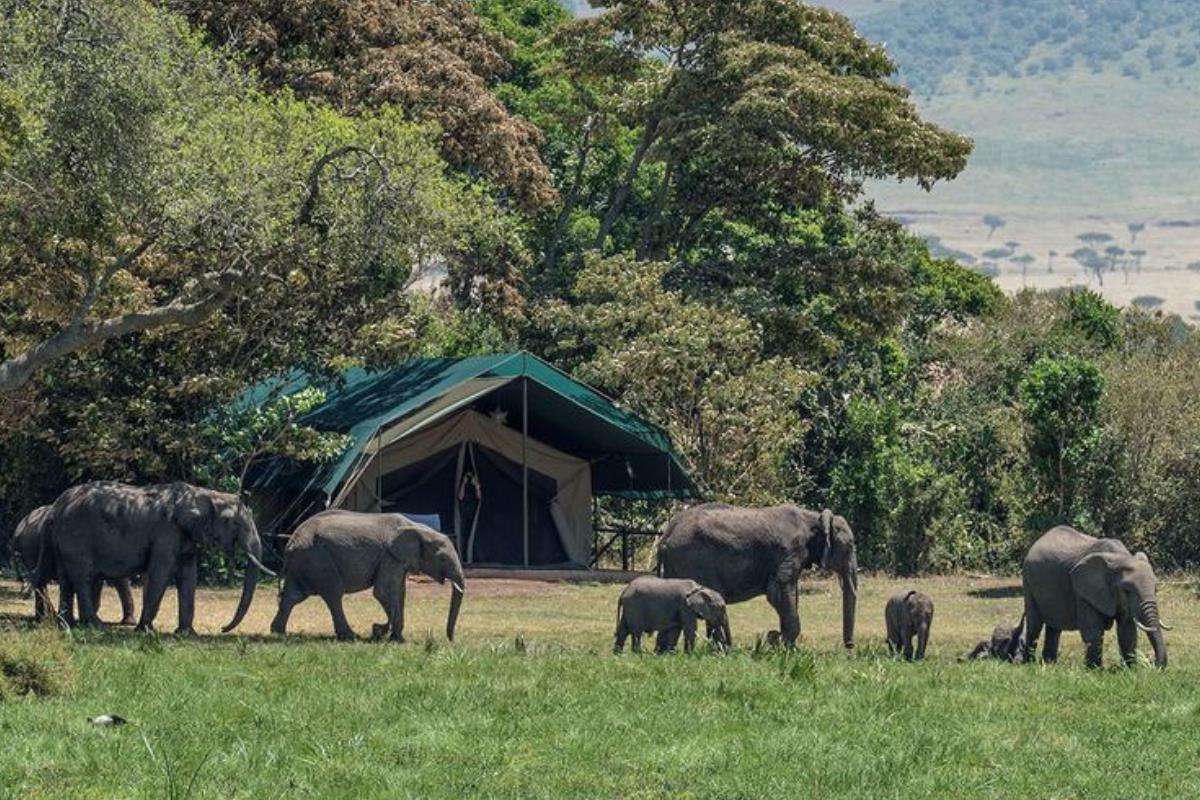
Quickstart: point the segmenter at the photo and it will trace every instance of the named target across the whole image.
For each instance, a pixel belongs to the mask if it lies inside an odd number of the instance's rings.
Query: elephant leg
[[[642,632],[632,632],[632,641],[631,646],[632,652],[640,654],[642,651]]]
[[[152,632],[154,623],[167,587],[174,572],[174,563],[162,558],[156,559],[152,552],[150,564],[150,569],[146,572],[143,593],[143,608],[135,630],[141,632]]]
[[[178,624],[175,634],[196,636],[194,626],[195,595],[198,578],[198,562],[194,559],[189,559],[178,567],[176,583],[178,602]]]
[[[39,623],[44,620],[48,613],[48,609],[49,605],[46,594],[46,584],[34,587],[34,620]]]
[[[1042,658],[1043,662],[1048,663],[1053,663],[1057,660],[1062,630],[1060,629],[1047,626],[1045,630],[1045,641]]]
[[[404,573],[393,574],[387,570],[381,569],[373,589],[373,594],[382,607],[386,615],[390,641],[403,643],[405,587]]]
[[[307,595],[298,586],[295,580],[285,578],[283,587],[279,597],[279,603],[277,612],[270,626],[271,633],[281,635],[286,634],[287,623],[294,606],[306,599]]]
[[[1085,662],[1087,667],[1092,668],[1098,668],[1102,667],[1103,639],[1102,633],[1098,638],[1090,640],[1085,640]]]
[[[914,656],[913,643],[913,637],[910,632],[906,632],[903,637],[903,656],[905,661],[912,661]]]
[[[696,635],[696,626],[694,624],[683,627],[682,631],[684,639],[684,652],[691,654],[694,650]]]
[[[100,576],[96,576],[90,588],[92,595],[94,607],[98,616],[102,605],[102,600],[103,580]]]
[[[65,625],[74,627],[77,623],[75,613],[75,593],[70,578],[64,574],[59,580],[59,592],[58,617]],[[47,596],[44,589],[43,596]]]
[[[656,643],[656,652],[659,653],[671,652],[675,650],[682,630],[681,626],[676,626],[666,629],[660,633]]]
[[[929,636],[929,626],[923,625],[918,632],[918,642],[915,656],[916,660],[924,660]]]
[[[1022,663],[1032,663],[1034,654],[1036,651],[1038,638],[1041,636],[1043,625],[1042,617],[1036,605],[1030,598],[1026,597],[1025,605],[1026,623],[1024,639],[1022,646]]]
[[[321,593],[322,599],[328,607],[337,639],[341,641],[350,641],[355,639],[355,635],[345,615],[343,607],[343,594],[339,586],[337,590],[328,590]]]
[[[624,648],[626,640],[629,634],[629,630],[623,618],[618,623],[614,637],[614,654],[622,652]]]
[[[1129,620],[1117,620],[1117,633],[1119,649],[1123,662],[1127,667],[1134,666],[1136,662],[1136,652],[1138,629],[1134,621],[1131,617]]]
[[[768,601],[777,612],[780,623],[781,639],[786,646],[793,647],[799,637],[801,630],[798,608],[798,588],[795,582],[783,583],[772,581],[768,588],[767,597]]]
[[[122,617],[119,624],[124,625],[133,625],[135,622],[135,612],[130,580],[127,578],[120,578],[109,582],[116,591],[119,597],[122,610]]]
[[[71,607],[71,599],[69,595],[72,594],[79,607],[79,624],[83,626],[98,626],[100,622],[97,609],[94,600],[94,582],[98,578],[89,570],[80,570],[65,576],[60,583],[60,590],[69,596],[63,596],[63,603],[69,615]]]

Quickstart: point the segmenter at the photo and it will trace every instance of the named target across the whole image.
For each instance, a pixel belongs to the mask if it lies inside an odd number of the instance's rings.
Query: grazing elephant
[[[1003,623],[998,624],[994,629],[990,639],[981,640],[970,653],[960,658],[960,661],[991,659],[1013,662],[1017,660],[1020,653],[1021,637],[1026,618],[1022,617],[1016,626]]]
[[[137,627],[138,631],[151,631],[164,593],[170,580],[176,580],[179,602],[178,633],[192,633],[199,550],[204,544],[218,544],[233,560],[238,543],[248,555],[240,601],[232,621],[223,630],[232,630],[246,614],[255,591],[259,570],[273,574],[261,564],[262,548],[251,511],[238,496],[179,483],[138,487],[116,482],[92,482],[66,490],[52,506],[36,580],[46,580],[57,571],[60,581],[73,589],[91,586],[100,578],[113,579],[144,575],[143,607]],[[91,592],[77,591],[82,625],[99,624]]]
[[[33,576],[36,572],[44,536],[45,526],[52,506],[46,504],[31,512],[16,525],[11,543],[15,563],[23,567],[26,574]],[[122,607],[121,625],[134,625],[134,606],[129,578],[119,578],[106,581],[117,591]],[[68,624],[74,624],[74,596],[65,584],[60,584],[59,616]],[[30,586],[34,594],[35,620],[43,620],[48,610],[46,590],[48,581]],[[98,613],[101,586],[98,581],[92,589],[93,601]]]
[[[1025,610],[1024,660],[1029,661],[1044,625],[1047,631],[1042,660],[1050,662],[1056,661],[1061,631],[1078,629],[1086,646],[1086,664],[1091,667],[1101,666],[1104,632],[1116,623],[1120,653],[1127,666],[1135,660],[1138,628],[1145,631],[1154,650],[1156,667],[1167,666],[1167,651],[1163,631],[1171,629],[1160,620],[1156,594],[1156,579],[1145,553],[1132,554],[1116,539],[1096,539],[1064,525],[1050,530],[1034,543],[1024,561],[1022,575]]]
[[[390,640],[403,642],[405,583],[408,572],[420,572],[442,583],[450,580],[452,593],[445,636],[452,641],[465,589],[463,566],[449,537],[399,514],[361,513],[335,509],[318,513],[300,525],[292,535],[285,551],[278,611],[271,625],[272,633],[285,634],[289,616],[294,606],[311,595],[319,595],[328,606],[338,640],[355,638],[342,607],[342,595],[374,587],[374,595],[386,613],[387,623],[373,628],[378,637],[390,632]]]
[[[662,577],[689,578],[720,593],[728,603],[739,603],[764,594],[779,616],[782,642],[792,647],[801,632],[798,609],[799,579],[802,569],[818,566],[836,571],[841,582],[843,642],[847,648],[853,647],[857,586],[857,561],[853,532],[845,519],[828,510],[817,512],[790,505],[762,508],[744,508],[710,502],[677,513],[667,525],[657,550]]]
[[[924,657],[934,611],[933,601],[929,596],[915,589],[899,591],[888,600],[885,610],[885,619],[889,652],[894,655],[902,651],[905,660],[914,660],[913,637],[918,640],[914,658],[921,661]]]
[[[614,653],[622,652],[627,637],[632,636],[632,650],[641,653],[641,637],[648,632],[659,632],[656,650],[662,652],[673,649],[680,633],[684,635],[684,650],[689,653],[693,651],[698,618],[702,618],[715,629],[717,646],[725,646],[728,642],[728,619],[726,605],[720,594],[691,580],[683,579],[664,579],[652,576],[642,576],[631,581],[623,591],[618,601]]]

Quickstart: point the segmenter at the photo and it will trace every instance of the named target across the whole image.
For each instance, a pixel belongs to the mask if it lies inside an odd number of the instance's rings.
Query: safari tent
[[[350,370],[327,390],[327,401],[298,420],[302,425],[346,434],[350,444],[338,460],[318,465],[275,459],[252,470],[248,483],[263,530],[283,535],[308,516],[325,508],[406,513],[434,526],[452,538],[466,564],[536,567],[589,567],[593,551],[593,498],[603,494],[635,499],[692,498],[698,493],[661,429],[619,408],[612,400],[526,352],[453,359],[415,360],[384,371]],[[304,378],[257,387],[249,401],[259,403],[310,385]]]

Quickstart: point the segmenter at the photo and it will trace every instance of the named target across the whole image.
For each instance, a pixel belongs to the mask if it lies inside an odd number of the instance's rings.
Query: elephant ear
[[[820,523],[823,540],[823,547],[820,565],[823,570],[826,567],[829,555],[832,548],[832,531],[834,515],[830,509],[826,508],[820,513]]]
[[[397,529],[397,533],[388,544],[388,552],[390,556],[404,565],[407,570],[411,571],[418,570],[422,562],[424,539],[419,529],[414,526],[402,523]]]
[[[1071,570],[1072,587],[1077,597],[1081,598],[1104,616],[1109,618],[1116,617],[1117,601],[1113,579],[1115,565],[1112,562],[1111,554],[1103,553],[1093,553],[1080,560]]]
[[[208,536],[211,530],[214,511],[212,501],[205,492],[185,484],[173,488],[167,501],[169,505],[169,513],[171,520],[183,530],[190,540],[197,544],[202,544]]]

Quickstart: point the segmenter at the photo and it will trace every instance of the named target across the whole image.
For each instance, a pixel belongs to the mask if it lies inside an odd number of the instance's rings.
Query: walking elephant
[[[629,583],[618,599],[617,624],[614,637],[614,653],[622,652],[627,637],[632,636],[633,652],[641,652],[641,639],[646,632],[659,632],[657,652],[664,652],[674,648],[680,634],[684,634],[684,652],[691,653],[694,649],[697,621],[701,618],[716,628],[714,643],[719,647],[727,646],[728,617],[725,602],[719,594],[691,580],[664,579],[653,576],[640,576]]]
[[[1167,650],[1163,632],[1170,629],[1160,619],[1156,591],[1156,579],[1145,553],[1130,554],[1121,542],[1114,539],[1097,539],[1066,526],[1058,526],[1047,532],[1033,544],[1023,563],[1022,580],[1025,608],[1025,630],[1022,660],[1029,661],[1044,626],[1047,630],[1042,659],[1047,662],[1056,661],[1061,631],[1078,629],[1086,646],[1086,663],[1093,668],[1101,666],[1104,632],[1115,624],[1120,652],[1126,666],[1135,660],[1138,628],[1146,633],[1154,650],[1156,667],[1167,666]]]
[[[343,611],[343,595],[374,587],[374,595],[386,613],[386,624],[375,626],[376,635],[389,635],[392,641],[403,642],[405,587],[408,572],[420,572],[442,583],[449,581],[453,587],[446,625],[446,637],[452,641],[466,585],[462,564],[450,538],[400,514],[361,513],[334,509],[315,514],[295,530],[285,551],[278,611],[271,625],[272,633],[285,634],[289,616],[295,605],[312,595],[319,595],[328,607],[338,640],[349,640],[355,637]]]
[[[52,506],[46,505],[33,510],[16,525],[11,542],[14,562],[22,567],[25,573],[31,577],[35,575],[42,546],[46,524]],[[135,621],[135,611],[129,578],[118,578],[106,581],[117,591],[122,608],[121,625],[132,625]],[[41,621],[48,611],[47,590],[50,576],[45,576],[45,580],[30,587],[34,594],[34,612],[36,620]],[[74,624],[74,593],[64,584],[60,584],[58,614],[67,624]],[[99,608],[101,584],[97,582],[92,588],[93,602],[98,612]]]
[[[179,482],[141,487],[114,482],[94,482],[67,489],[52,506],[36,580],[43,581],[56,574],[68,590],[91,586],[99,579],[127,578],[140,573],[144,576],[143,606],[136,630],[151,631],[167,585],[176,580],[179,602],[177,633],[193,633],[194,606],[200,548],[211,543],[221,547],[232,561],[239,543],[248,555],[241,596],[233,619],[223,630],[232,630],[242,620],[252,600],[260,570],[272,574],[261,564],[262,548],[251,511],[239,497]],[[82,625],[99,624],[91,592],[77,591]]]
[[[800,633],[798,602],[800,572],[805,568],[817,566],[835,571],[841,583],[843,645],[853,648],[857,589],[857,563],[854,535],[846,520],[827,509],[819,513],[792,505],[763,508],[744,508],[710,502],[687,509],[672,517],[659,541],[658,556],[662,577],[689,578],[720,593],[728,603],[739,603],[764,594],[779,616],[781,642],[792,647]]]
[[[924,659],[934,612],[933,600],[926,594],[915,589],[901,590],[891,597],[885,606],[885,622],[889,652],[894,655],[901,654],[908,661]],[[913,640],[915,636],[917,645],[914,655]]]

